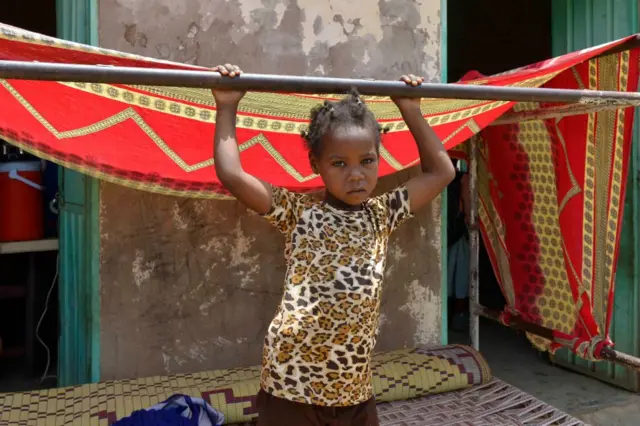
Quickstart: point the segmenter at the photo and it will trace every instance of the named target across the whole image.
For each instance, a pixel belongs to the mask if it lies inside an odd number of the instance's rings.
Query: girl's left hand
[[[245,91],[222,89],[213,89],[212,92],[214,96],[217,108],[228,105],[237,106],[245,94]],[[227,64],[225,65],[219,65],[213,68],[212,71],[217,72],[226,77],[233,78],[242,75],[242,70],[236,65]]]
[[[406,108],[415,107],[420,108],[420,97],[391,97],[392,100],[401,110]],[[408,75],[403,75],[400,80],[411,86],[415,87],[419,86],[423,83],[424,79],[423,77],[413,75],[412,73]]]

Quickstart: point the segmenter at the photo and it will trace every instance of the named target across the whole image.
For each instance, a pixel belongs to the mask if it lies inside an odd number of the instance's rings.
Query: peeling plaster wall
[[[282,237],[265,222],[238,203],[227,201],[205,201],[161,196],[103,183],[101,194],[101,321],[102,379],[112,379],[259,364],[264,333],[280,298],[284,272]],[[430,81],[440,80],[440,32],[439,1],[389,0],[351,2],[299,0],[100,0],[99,30],[101,46],[160,58],[208,66],[223,62],[238,63],[245,71],[354,77],[394,78],[409,71],[423,74]],[[391,243],[383,302],[379,351],[440,341],[440,240],[439,200],[399,230]],[[381,180],[379,191],[391,189],[409,176],[408,171]]]

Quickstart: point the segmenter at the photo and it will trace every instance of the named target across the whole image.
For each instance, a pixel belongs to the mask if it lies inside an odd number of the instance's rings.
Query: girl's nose
[[[350,169],[349,174],[349,178],[353,180],[360,179],[364,178],[364,174],[360,168],[361,167],[354,167]]]

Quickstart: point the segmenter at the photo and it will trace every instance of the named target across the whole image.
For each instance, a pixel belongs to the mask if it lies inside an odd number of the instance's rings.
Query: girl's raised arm
[[[241,164],[236,135],[236,116],[239,103],[246,92],[230,90],[212,90],[216,103],[216,126],[214,138],[214,160],[216,173],[219,180],[231,193],[235,197],[249,208],[260,214],[267,214],[272,208],[272,190],[269,184],[244,171]],[[241,74],[241,70],[237,66],[227,65],[215,67],[214,70],[229,78],[233,78]]]
[[[409,197],[411,212],[415,212],[431,201],[446,188],[455,176],[455,170],[449,157],[441,141],[424,118],[421,111],[419,98],[394,98],[393,100],[399,108],[403,118],[417,143],[421,164],[422,173],[408,181],[406,185]],[[405,83],[415,86],[422,84],[423,78],[412,75],[401,77]]]

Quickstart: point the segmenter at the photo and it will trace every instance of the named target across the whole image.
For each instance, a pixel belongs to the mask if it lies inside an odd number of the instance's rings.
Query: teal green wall
[[[100,377],[100,339],[99,258],[99,180],[61,167],[60,180],[60,267],[59,290],[60,329],[58,372],[58,386],[66,386],[98,381]],[[94,45],[97,45],[98,36],[97,25],[97,0],[58,0],[56,10],[58,38]]]
[[[638,292],[640,277],[640,230],[638,220],[640,213],[640,191],[638,179],[640,168],[640,125],[638,112],[636,115],[633,146],[627,189],[616,281],[616,289],[613,321],[611,335],[617,350],[640,357],[639,344],[639,314],[640,300]],[[638,32],[638,0],[552,0],[552,43],[554,56],[608,42]],[[634,391],[640,391],[638,373],[605,362],[591,363],[562,350],[552,359],[557,363]]]

